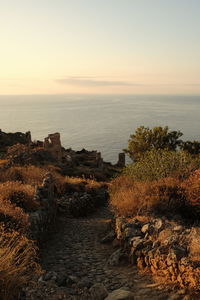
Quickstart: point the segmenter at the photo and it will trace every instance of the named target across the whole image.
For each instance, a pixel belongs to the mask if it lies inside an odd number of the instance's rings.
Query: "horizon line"
[[[142,93],[49,93],[34,93],[32,94],[0,94],[0,97],[5,96],[60,96],[58,95],[62,96],[66,95],[79,96],[101,96],[200,96],[200,93],[196,94],[197,93],[168,93],[170,94],[164,93]]]

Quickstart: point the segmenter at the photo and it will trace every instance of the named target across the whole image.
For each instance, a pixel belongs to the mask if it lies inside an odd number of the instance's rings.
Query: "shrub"
[[[10,200],[4,199],[0,196],[0,223],[5,223],[7,227],[14,228],[17,230],[21,230],[26,231],[27,228],[29,223],[28,222],[28,215],[19,207],[9,201]]]
[[[24,184],[20,182],[16,182],[8,181],[9,182],[1,183],[0,186],[0,194],[1,198],[5,200],[9,200],[12,203],[22,208],[26,211],[30,211],[35,210],[39,207],[39,203],[35,200],[33,199],[34,193],[34,187],[30,185]]]
[[[183,181],[181,185],[184,190],[185,196],[186,197],[189,204],[190,205],[196,210],[196,214],[199,215],[200,213],[200,169],[199,169],[195,171],[187,178],[187,179]]]
[[[20,181],[23,183],[33,185],[38,185],[42,183],[42,180],[44,176],[47,171],[41,168],[35,166],[29,165],[31,166],[23,166],[25,167],[18,166],[14,166],[8,169],[4,170],[0,170],[0,181]]]
[[[160,179],[165,177],[172,176],[180,178],[184,178],[190,175],[192,171],[200,167],[200,160],[199,156],[193,156],[186,152],[182,151],[174,152],[160,149],[155,151],[155,149],[148,152],[143,156],[135,163],[128,165],[123,171],[123,175],[128,176],[136,180],[140,180],[144,181],[147,180],[152,181]]]
[[[120,215],[131,216],[139,214],[148,214],[152,212],[162,213],[166,215],[168,214],[172,215],[176,213],[183,213],[188,205],[184,194],[184,190],[181,186],[181,183],[179,179],[171,178],[165,178],[158,181],[136,181],[130,178],[131,177],[121,176],[113,180],[109,188],[110,200],[110,204],[112,208],[116,213]]]
[[[86,191],[87,192],[96,194],[96,192],[94,191],[100,190],[102,187],[107,188],[108,184],[108,183],[97,181],[92,179],[88,179],[77,177],[67,177],[69,176],[65,177],[65,188],[67,192],[67,193],[82,192]],[[95,197],[97,197],[96,195]]]
[[[199,154],[200,152],[200,143],[199,141],[195,141],[196,140],[192,141],[186,141],[182,143],[180,148],[183,150],[188,152],[192,154]]]
[[[159,199],[158,196],[158,191],[155,190],[153,185],[148,182],[139,182],[125,176],[121,176],[114,179],[109,187],[110,200],[110,204],[112,208],[116,213],[120,215],[131,216],[144,212],[146,213]]]
[[[0,180],[1,182],[12,181],[22,182],[22,183],[34,186],[36,185],[40,185],[42,182],[44,177],[47,172],[51,172],[57,192],[60,194],[65,191],[65,177],[59,174],[59,168],[51,165],[47,165],[42,167],[32,166],[34,165],[30,165],[26,166],[15,166],[10,168],[6,170],[0,170]]]
[[[3,168],[8,162],[8,160],[4,160],[6,159],[2,160],[4,159],[0,159],[0,168]]]
[[[200,228],[198,227],[193,227],[189,235],[189,246],[188,248],[189,252],[189,256],[190,260],[194,261],[195,262],[199,262],[200,260]]]
[[[182,141],[178,139],[183,135],[180,131],[169,131],[169,129],[167,126],[163,127],[154,127],[152,130],[148,127],[140,126],[140,127],[136,129],[135,133],[131,135],[129,140],[128,143],[128,149],[123,150],[129,154],[130,158],[134,160],[135,161],[137,161],[140,156],[153,149],[166,149],[172,151],[172,150],[176,150],[177,148],[182,142]]]
[[[18,298],[19,294],[20,288],[32,279],[34,275],[39,274],[41,271],[39,266],[37,263],[37,255],[35,246],[32,241],[29,240],[24,236],[15,231],[6,232],[4,227],[1,224],[0,229],[0,299],[5,300],[13,300]]]
[[[168,178],[163,178],[157,181],[154,181],[153,184],[154,190],[155,188],[154,194],[156,195],[157,199],[156,203],[151,207],[152,211],[158,212],[163,214],[172,216],[176,214],[180,214],[186,216],[187,216],[189,206],[185,197],[184,189],[182,188],[180,179],[172,177],[166,177]],[[149,184],[152,184],[152,182],[149,182]]]

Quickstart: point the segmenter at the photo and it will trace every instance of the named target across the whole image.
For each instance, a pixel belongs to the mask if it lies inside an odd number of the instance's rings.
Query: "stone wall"
[[[118,155],[118,159],[117,166],[123,168],[124,168],[126,163],[125,158],[125,153],[119,153]]]
[[[31,213],[29,217],[30,225],[30,236],[33,240],[42,241],[42,240],[47,232],[50,224],[53,222],[56,216],[57,210],[57,204],[54,195],[54,186],[52,177],[50,173],[47,173],[44,178],[41,186],[37,186],[35,189],[35,193],[34,197],[36,200],[40,202],[41,209],[40,207],[40,209],[36,211]]]
[[[55,133],[53,134],[49,134],[48,137],[45,138],[44,141],[43,145],[44,149],[50,151],[52,155],[56,160],[61,161],[62,161],[62,148],[60,138],[60,133]]]
[[[152,219],[147,222],[141,221],[136,217],[128,220],[122,217],[115,220],[115,231],[117,239],[121,244],[122,248],[111,257],[111,261],[117,258],[118,259],[124,255],[128,255],[130,261],[141,270],[150,272],[161,281],[175,283],[182,287],[200,291],[200,263],[199,258],[200,248],[199,244],[200,238],[199,228],[188,228],[160,219]]]

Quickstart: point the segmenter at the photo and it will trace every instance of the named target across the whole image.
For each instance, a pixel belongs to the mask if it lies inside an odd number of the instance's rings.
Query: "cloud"
[[[192,86],[192,87],[196,86],[200,86],[200,83],[187,83],[189,84],[184,84],[184,86]]]
[[[97,80],[90,77],[69,77],[67,78],[61,79],[57,79],[56,82],[60,84],[72,85],[79,86],[96,87],[115,86],[141,86],[141,84],[127,82],[125,81],[120,81],[102,80]]]

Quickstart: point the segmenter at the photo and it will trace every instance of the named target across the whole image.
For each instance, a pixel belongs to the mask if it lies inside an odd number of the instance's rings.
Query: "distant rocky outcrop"
[[[29,131],[25,133],[18,132],[14,133],[7,133],[3,132],[0,128],[0,153],[2,152],[6,152],[7,148],[14,145],[15,144],[19,143],[20,144],[28,145],[31,144],[31,135],[30,131]]]
[[[23,133],[5,133],[1,131],[0,134],[0,153],[2,153],[2,158],[9,160],[8,165],[42,165],[49,164],[59,166],[63,175],[73,176],[77,177],[94,178],[101,181],[104,181],[110,178],[125,166],[125,154],[120,152],[118,161],[115,165],[109,162],[105,162],[102,157],[100,152],[96,151],[90,151],[83,149],[79,151],[75,151],[70,148],[66,149],[62,146],[59,132],[53,133],[44,138],[44,142],[38,141],[31,142],[31,132]]]

